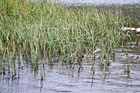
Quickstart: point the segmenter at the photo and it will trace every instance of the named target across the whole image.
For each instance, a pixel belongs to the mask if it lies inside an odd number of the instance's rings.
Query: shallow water
[[[42,82],[40,76],[40,67],[38,71],[34,71],[33,67],[29,64],[28,63],[27,65],[25,61],[22,62],[23,68],[16,70],[18,71],[18,75],[12,79],[11,74],[6,73],[4,76],[1,72],[0,77],[0,81],[1,93],[139,93],[140,91],[140,44],[136,46],[134,41],[133,43],[129,43],[123,47],[120,48],[116,50],[115,56],[110,57],[110,62],[111,62],[109,66],[101,66],[99,60],[99,54],[96,55],[96,59],[95,61],[91,60],[84,58],[83,58],[81,66],[80,67],[77,63],[74,67],[74,69],[72,69],[70,64],[65,62],[62,62],[61,58],[57,60],[53,61],[53,64],[46,59],[45,64],[44,74],[44,78]],[[127,73],[127,69],[128,61],[130,62],[130,73]],[[94,69],[94,74],[92,69],[91,68],[91,62],[95,62]],[[128,52],[128,55],[125,53]]]

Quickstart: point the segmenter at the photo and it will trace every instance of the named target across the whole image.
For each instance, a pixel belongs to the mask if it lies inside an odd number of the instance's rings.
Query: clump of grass
[[[15,55],[18,51],[24,55],[30,55],[35,69],[38,67],[38,63],[39,55],[43,55],[45,57],[46,53],[50,57],[58,56],[62,56],[63,60],[70,60],[74,53],[81,59],[87,46],[91,51],[86,51],[92,54],[95,50],[96,47],[100,47],[104,51],[101,55],[101,65],[102,63],[104,54],[107,54],[108,59],[113,50],[121,45],[130,35],[125,36],[118,30],[123,26],[128,26],[128,23],[132,23],[128,20],[126,22],[126,18],[118,11],[105,10],[98,9],[95,7],[83,7],[85,6],[77,7],[72,7],[64,5],[59,4],[55,4],[48,3],[44,1],[36,3],[30,3],[25,0],[2,0],[0,3],[0,52],[3,57],[6,53],[10,54],[12,51]],[[2,66],[4,69],[4,62],[2,62]],[[10,63],[8,63],[8,68],[10,67]],[[6,48],[8,51],[4,52]],[[43,64],[44,66],[44,61]]]

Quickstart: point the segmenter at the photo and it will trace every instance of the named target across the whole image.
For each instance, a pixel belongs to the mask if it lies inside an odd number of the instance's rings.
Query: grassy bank
[[[38,64],[38,60],[41,54],[43,56],[48,55],[49,57],[58,56],[62,56],[63,60],[69,60],[73,59],[73,55],[76,55],[80,60],[83,55],[93,56],[96,49],[99,48],[101,49],[100,57],[101,63],[105,55],[107,60],[109,59],[109,55],[111,55],[114,49],[118,47],[123,44],[127,40],[137,40],[137,37],[132,37],[128,34],[120,32],[120,27],[131,25],[131,22],[127,16],[127,18],[122,15],[120,11],[116,11],[106,10],[106,11],[98,9],[95,7],[76,7],[62,6],[59,4],[50,4],[42,2],[38,3],[29,3],[24,0],[0,0],[0,47],[1,63],[1,67],[4,69],[6,65],[10,68],[11,59],[9,58],[13,59],[20,54],[22,54],[26,56],[30,55],[32,62],[31,62],[34,66],[35,69]],[[12,58],[8,57],[12,54]],[[44,64],[44,62],[41,63]]]

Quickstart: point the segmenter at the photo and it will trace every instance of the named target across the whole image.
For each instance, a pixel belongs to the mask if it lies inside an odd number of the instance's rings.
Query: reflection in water
[[[99,60],[99,55],[97,55],[93,69],[94,69],[94,71],[92,70],[91,63],[90,59],[83,58],[83,60],[81,66],[77,65],[76,63],[73,69],[72,69],[70,64],[66,62],[62,63],[61,57],[58,61],[52,63],[48,62],[50,60],[46,60],[46,63],[44,69],[44,76],[43,81],[41,81],[40,74],[40,68],[36,71],[33,70],[31,65],[24,64],[23,69],[20,69],[17,76],[13,78],[12,77],[11,72],[10,74],[6,73],[5,75],[1,74],[0,77],[0,82],[1,92],[4,93],[46,93],[46,91],[49,93],[57,93],[61,92],[68,93],[94,93],[92,92],[101,93],[115,93],[117,92],[122,93],[127,92],[129,93],[140,92],[140,72],[139,74],[140,68],[140,54],[138,54],[139,58],[135,57],[137,56],[137,52],[140,51],[140,45],[136,46],[135,44],[128,44],[128,45],[116,50],[115,57],[115,61],[111,58],[110,60],[111,62],[110,66],[101,66]],[[130,73],[127,73],[127,64],[129,60],[130,62]],[[128,52],[128,55],[126,55],[126,52]]]

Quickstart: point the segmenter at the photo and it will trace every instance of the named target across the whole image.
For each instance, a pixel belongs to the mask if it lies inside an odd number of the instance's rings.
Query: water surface
[[[129,4],[135,4],[140,3],[140,0],[60,0],[60,1],[65,3],[68,4],[80,4],[80,5],[84,4],[88,5],[86,4],[90,5],[88,4],[93,5],[103,5],[101,4],[109,5],[116,4],[120,5]]]
[[[11,74],[6,73],[4,76],[1,72],[0,77],[0,82],[1,92],[4,93],[56,93],[139,93],[140,91],[140,45],[135,45],[135,42],[131,43],[130,43],[123,47],[116,50],[115,56],[110,57],[110,62],[111,62],[110,66],[101,66],[100,63],[99,58],[99,54],[96,55],[96,59],[95,61],[93,60],[84,58],[83,57],[81,66],[77,65],[76,63],[73,69],[69,63],[65,62],[62,62],[61,58],[57,60],[54,60],[53,63],[46,59],[45,64],[44,77],[43,81],[41,81],[40,74],[40,70],[36,71],[35,72],[33,68],[30,64],[26,64],[25,60],[22,62],[23,66],[23,68],[18,70],[19,77],[18,75],[12,79]],[[130,62],[130,73],[127,73],[127,69],[128,61]],[[91,68],[91,62],[95,62],[94,69]],[[128,56],[127,54],[126,52],[128,52]]]

